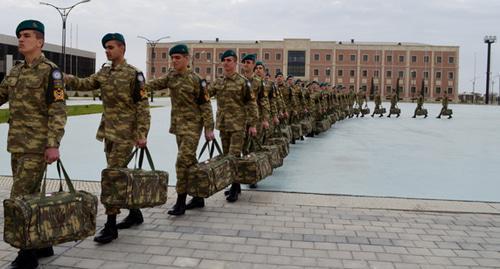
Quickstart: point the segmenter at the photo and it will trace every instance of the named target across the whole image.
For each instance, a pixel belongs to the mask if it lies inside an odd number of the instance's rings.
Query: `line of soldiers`
[[[177,198],[175,205],[167,213],[175,216],[184,215],[186,210],[205,207],[205,200],[200,197],[194,197],[186,204],[188,184],[188,168],[197,163],[196,152],[201,134],[209,141],[215,139],[214,128],[219,130],[224,154],[241,156],[246,138],[254,137],[262,141],[273,134],[279,127],[299,123],[306,118],[316,122],[332,116],[335,121],[355,116],[357,101],[359,113],[368,114],[361,111],[366,96],[344,88],[333,88],[324,83],[313,81],[308,83],[277,73],[273,82],[265,71],[265,65],[252,54],[244,56],[241,60],[243,68],[242,74],[237,73],[238,55],[232,50],[227,50],[220,56],[224,75],[209,84],[190,69],[189,48],[184,44],[175,45],[169,51],[173,67],[164,77],[146,83],[142,72],[125,61],[126,41],[121,33],[108,33],[100,40],[109,63],[103,65],[99,71],[87,78],[79,78],[62,73],[57,66],[46,58],[43,53],[45,27],[40,21],[27,20],[20,23],[16,29],[20,52],[26,60],[15,65],[0,85],[0,105],[9,102],[10,117],[7,149],[11,154],[13,180],[11,198],[40,192],[40,186],[46,166],[59,159],[59,148],[67,119],[65,99],[65,85],[76,91],[101,90],[104,111],[101,118],[96,138],[103,143],[108,168],[127,167],[126,161],[134,147],[146,147],[151,118],[147,93],[153,90],[169,89],[172,103],[170,133],[175,134],[178,150],[176,164],[177,182],[176,186]],[[128,215],[119,223],[115,222],[121,208],[106,208],[107,220],[103,228],[93,240],[104,245],[118,238],[118,230],[142,224],[144,220],[140,209],[130,209]],[[11,268],[37,268],[39,258],[54,255],[52,247],[41,249],[21,249],[16,258],[11,264]],[[241,192],[241,185],[234,182],[226,193],[227,202],[236,202]],[[217,102],[215,121],[210,101],[213,96]],[[317,132],[311,131],[303,136],[313,137]]]

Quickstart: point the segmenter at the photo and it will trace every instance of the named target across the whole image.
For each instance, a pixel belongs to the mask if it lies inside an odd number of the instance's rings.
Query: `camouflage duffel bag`
[[[107,168],[101,171],[101,201],[105,206],[132,209],[151,207],[162,205],[166,203],[167,199],[168,181],[169,177],[167,171],[156,171],[148,148],[139,149],[136,148],[128,158],[127,165],[139,153],[139,163],[138,169],[120,168]],[[145,152],[151,171],[143,170],[142,165]]]
[[[331,114],[330,113],[329,118],[331,125],[335,124],[335,123],[337,120],[338,116],[334,113],[335,114]]]
[[[359,114],[360,113],[360,109],[358,108],[353,108],[352,113],[355,114]]]
[[[280,150],[280,154],[282,158],[285,158],[289,153],[289,145],[288,140],[284,137],[281,137],[277,138],[270,138],[266,139],[265,143],[263,144],[268,145],[276,145],[278,146]]]
[[[399,108],[391,108],[390,110],[390,114],[399,114],[401,113],[401,109]]]
[[[386,108],[378,108],[380,109],[375,109],[374,112],[376,114],[385,114],[386,112]]]
[[[7,199],[3,201],[4,209],[4,240],[15,248],[24,249],[36,249],[43,248],[71,241],[81,240],[95,234],[96,226],[97,205],[98,201],[97,197],[90,193],[83,191],[76,191],[60,161],[57,161],[58,173],[62,169],[69,192],[63,191],[62,180],[60,177],[60,182],[59,191],[48,194],[46,194],[46,175],[43,181],[42,186],[41,193],[21,196],[13,199]]]
[[[366,107],[361,110],[361,114],[365,115],[370,114],[370,109],[367,107]]]
[[[293,139],[297,140],[298,139],[303,135],[302,128],[302,127],[300,123],[293,123],[295,124],[291,124],[292,135]]]
[[[282,151],[279,145],[265,145],[261,146],[263,152],[266,152],[268,156],[271,166],[274,169],[282,166],[284,157],[282,157]]]
[[[230,185],[236,177],[236,167],[234,157],[222,155],[222,150],[215,139],[211,144],[207,140],[204,144],[198,158],[199,159],[207,149],[211,159],[199,163],[189,168],[188,177],[188,184],[187,193],[194,197],[198,197],[207,198]],[[215,147],[219,155],[215,157],[213,156]]]
[[[307,135],[307,134],[311,133],[313,128],[312,127],[311,120],[307,118],[306,118],[301,121],[301,126],[303,135]]]
[[[324,119],[322,120],[316,121],[314,131],[315,133],[319,134],[319,133],[327,131],[330,127],[331,125],[329,120],[328,119]]]
[[[451,116],[453,113],[452,109],[447,109],[441,114],[444,116]]]
[[[272,174],[272,167],[268,156],[266,152],[252,152],[241,157],[236,159],[237,172],[237,176],[235,182],[242,184],[254,184],[260,181],[268,176]]]
[[[286,137],[289,142],[291,142],[293,139],[293,135],[291,127],[289,125],[285,125],[280,128],[281,135],[282,137]]]
[[[424,116],[428,114],[428,113],[427,109],[422,108],[422,109],[417,110],[416,113],[417,116]]]

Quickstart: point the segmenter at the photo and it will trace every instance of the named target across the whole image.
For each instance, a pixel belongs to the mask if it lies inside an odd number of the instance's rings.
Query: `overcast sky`
[[[76,7],[70,14],[68,20],[67,44],[76,47],[76,28],[78,24],[78,48],[97,52],[97,67],[106,61],[100,41],[104,34],[110,32],[120,32],[124,34],[127,44],[127,57],[128,62],[144,70],[146,60],[145,41],[136,37],[141,35],[154,39],[164,36],[171,36],[169,41],[211,39],[218,37],[223,40],[281,40],[285,38],[309,38],[313,40],[327,40],[338,41],[354,39],[358,41],[417,42],[438,45],[460,45],[460,57],[459,92],[471,91],[474,74],[474,55],[476,55],[477,79],[476,92],[484,92],[486,76],[486,55],[487,47],[483,40],[485,35],[500,35],[500,1],[496,0],[290,0],[267,1],[260,0],[94,0]],[[14,35],[17,24],[24,19],[36,19],[42,21],[46,28],[46,42],[61,44],[61,19],[56,10],[33,0],[0,0],[2,13],[0,17],[0,33]],[[499,92],[500,52],[500,44],[493,44],[492,49],[492,70],[495,80],[494,91]],[[52,4],[60,6],[70,6],[79,0],[48,0]],[[73,28],[73,41],[69,40],[71,24]]]

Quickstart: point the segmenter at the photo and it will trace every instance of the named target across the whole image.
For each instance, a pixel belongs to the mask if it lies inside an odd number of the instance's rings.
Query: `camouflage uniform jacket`
[[[209,86],[209,92],[211,96],[216,96],[217,101],[216,124],[216,129],[227,132],[244,131],[247,126],[256,127],[258,120],[258,111],[255,94],[252,91],[250,82],[238,73],[235,73],[229,77],[223,77],[219,78]]]
[[[146,139],[150,125],[150,118],[149,105],[147,97],[147,93],[144,87],[144,77],[140,71],[125,61],[114,67],[109,65],[105,65],[96,73],[87,78],[74,78],[69,80],[68,84],[72,89],[82,91],[89,91],[97,89],[101,89],[104,111],[102,115],[100,125],[97,132],[96,138],[101,141],[104,139],[119,143],[133,143],[138,139]]]
[[[284,95],[285,99],[285,101],[289,114],[298,113],[299,111],[297,97],[297,93],[295,87],[296,86],[285,86],[283,90],[282,91]]]
[[[265,90],[268,94],[269,103],[270,107],[270,117],[278,117],[279,115],[278,93],[273,82],[269,81],[263,81]]]
[[[424,97],[423,96],[419,96],[417,100],[417,104],[418,106],[422,106],[424,103]]]
[[[268,96],[269,94],[269,89],[266,89],[266,88],[262,79],[254,75],[250,78],[247,78],[250,82],[252,86],[252,90],[257,101],[259,118],[262,121],[269,121],[270,117],[271,109]]]
[[[0,85],[0,105],[9,102],[9,110],[10,114],[7,150],[12,153],[43,153],[47,147],[59,147],[62,138],[64,134],[64,128],[67,120],[65,100],[64,99],[64,87],[62,79],[62,74],[54,63],[51,62],[42,55],[38,58],[34,60],[32,64],[22,63],[15,65]]]
[[[279,112],[283,113],[288,112],[288,110],[285,102],[284,93],[285,88],[284,84],[274,84],[277,95],[277,103],[279,111]]]
[[[381,97],[378,93],[375,97],[375,100],[374,101],[376,106],[380,106],[382,103]]]
[[[448,109],[448,101],[449,103],[448,97],[443,97],[442,99],[442,103],[443,109]]]
[[[207,131],[212,131],[214,127],[213,114],[207,87],[206,81],[201,79],[197,74],[190,70],[184,73],[180,73],[174,70],[170,70],[169,73],[161,78],[148,82],[145,87],[147,91],[153,90],[170,89],[170,94],[172,107],[171,108],[171,122],[169,132],[178,135],[190,135],[199,136],[203,126]]]
[[[397,94],[393,94],[391,97],[391,108],[395,108],[398,101],[398,99]]]

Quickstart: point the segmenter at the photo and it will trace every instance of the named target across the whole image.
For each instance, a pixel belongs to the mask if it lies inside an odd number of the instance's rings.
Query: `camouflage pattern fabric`
[[[231,132],[227,132],[221,131],[220,134],[222,144],[223,154],[226,155],[231,155],[237,157],[241,156],[241,155],[243,148],[245,137],[245,132],[243,131]]]
[[[131,153],[133,148],[133,145],[126,143],[118,143],[106,140],[104,141],[105,147],[105,152],[107,163],[107,168],[125,168],[127,165],[126,161],[128,157]],[[114,207],[110,204],[105,206],[107,216],[108,215],[120,214],[120,207]],[[107,185],[113,184],[110,182],[103,184],[101,181],[102,188],[102,192],[106,192],[105,188],[112,187]]]
[[[256,76],[251,76],[253,77],[247,78],[250,82],[254,96],[256,96],[256,103],[257,101],[259,119],[260,121],[257,127],[261,126],[260,122],[265,121],[270,121],[271,109],[268,94],[269,96],[269,92],[264,85],[262,79]]]
[[[262,151],[267,153],[270,164],[273,169],[280,167],[283,165],[283,159],[287,155],[283,156],[282,150],[279,145],[263,145],[262,147],[261,145]]]
[[[113,67],[109,65],[105,65],[96,73],[87,78],[73,78],[68,80],[68,84],[73,90],[82,91],[89,91],[100,89],[104,108],[96,138],[101,141],[105,139],[119,143],[128,143],[133,145],[138,139],[146,139],[150,125],[150,118],[149,105],[147,97],[147,93],[144,86],[144,77],[138,69],[124,61],[123,63]]]
[[[401,109],[397,108],[391,108],[390,111],[391,116],[393,114],[399,114],[401,113]]]
[[[313,128],[312,127],[311,121],[309,117],[305,117],[301,122],[301,128],[304,134],[308,135],[307,134],[311,133]]]
[[[177,182],[176,183],[176,193],[181,194],[187,193],[188,186],[189,182],[189,168],[197,163],[196,155],[196,151],[198,146],[199,138],[199,134],[197,137],[188,135],[181,136],[177,134],[176,139],[178,150],[176,165]]]
[[[270,138],[266,139],[265,144],[266,145],[275,145],[279,146],[280,152],[281,157],[284,158],[289,154],[289,145],[288,140],[284,137],[280,137],[276,138]]]
[[[253,152],[236,159],[237,172],[237,176],[235,182],[242,184],[254,184],[272,174],[272,167],[267,153],[263,152]]]
[[[46,166],[46,162],[43,154],[23,153],[11,153],[11,165],[13,177],[13,184],[11,188],[10,198],[13,199],[19,196],[37,193],[40,191],[40,186]]]
[[[302,128],[302,127],[301,123],[294,123],[290,125],[292,131],[292,135],[293,139],[298,139],[303,135]]]
[[[315,125],[314,130],[315,133],[319,133],[327,131],[330,128],[331,124],[329,120],[327,119],[322,119],[324,120],[316,121]]]
[[[9,102],[9,110],[10,114],[7,149],[10,153],[36,153],[43,154],[47,147],[59,147],[60,142],[64,134],[64,127],[66,123],[66,107],[64,99],[64,87],[62,79],[62,74],[58,69],[56,65],[45,58],[46,57],[42,55],[30,64],[24,63],[20,63],[14,66],[0,84],[0,105]]]

